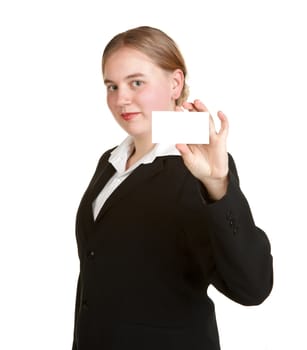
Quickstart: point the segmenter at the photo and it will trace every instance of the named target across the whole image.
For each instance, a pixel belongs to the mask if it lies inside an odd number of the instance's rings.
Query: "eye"
[[[143,85],[144,82],[140,80],[135,80],[131,82],[132,86],[135,87],[141,87],[139,86]]]
[[[108,91],[113,91],[117,90],[117,86],[115,85],[110,85],[112,84],[106,86],[106,87]]]

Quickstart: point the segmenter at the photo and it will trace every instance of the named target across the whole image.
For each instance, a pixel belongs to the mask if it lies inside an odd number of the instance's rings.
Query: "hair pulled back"
[[[123,47],[129,47],[138,50],[146,55],[160,68],[170,72],[179,69],[184,73],[184,85],[180,96],[176,101],[176,105],[180,105],[188,98],[189,90],[186,81],[187,71],[184,59],[177,45],[172,38],[171,38],[165,33],[159,29],[147,26],[142,26],[140,27],[134,28],[118,34],[112,38],[105,48],[102,57],[102,70],[104,73],[105,64],[108,58],[116,51]]]

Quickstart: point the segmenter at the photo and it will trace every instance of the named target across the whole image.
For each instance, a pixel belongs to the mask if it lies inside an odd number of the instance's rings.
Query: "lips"
[[[121,117],[125,120],[127,121],[131,120],[140,114],[138,113],[140,112],[131,112],[129,113],[121,113]]]

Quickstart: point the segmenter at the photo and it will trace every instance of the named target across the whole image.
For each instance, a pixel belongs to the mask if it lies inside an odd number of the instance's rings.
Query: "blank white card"
[[[175,144],[179,143],[192,144],[209,144],[209,112],[186,112],[164,111],[152,111],[152,143],[160,143]]]

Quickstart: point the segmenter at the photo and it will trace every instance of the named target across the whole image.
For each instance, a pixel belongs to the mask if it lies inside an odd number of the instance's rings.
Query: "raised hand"
[[[228,157],[226,144],[229,126],[227,118],[223,112],[218,112],[218,116],[221,122],[220,130],[217,132],[212,115],[209,116],[209,144],[177,144],[176,146],[182,156],[184,163],[191,173],[203,183],[212,199],[217,200],[222,198],[225,194],[227,190],[228,178]],[[192,112],[208,112],[208,110],[204,104],[199,100],[195,100],[193,103],[189,102],[184,102],[182,106],[175,107],[177,111],[182,111],[182,108]]]

